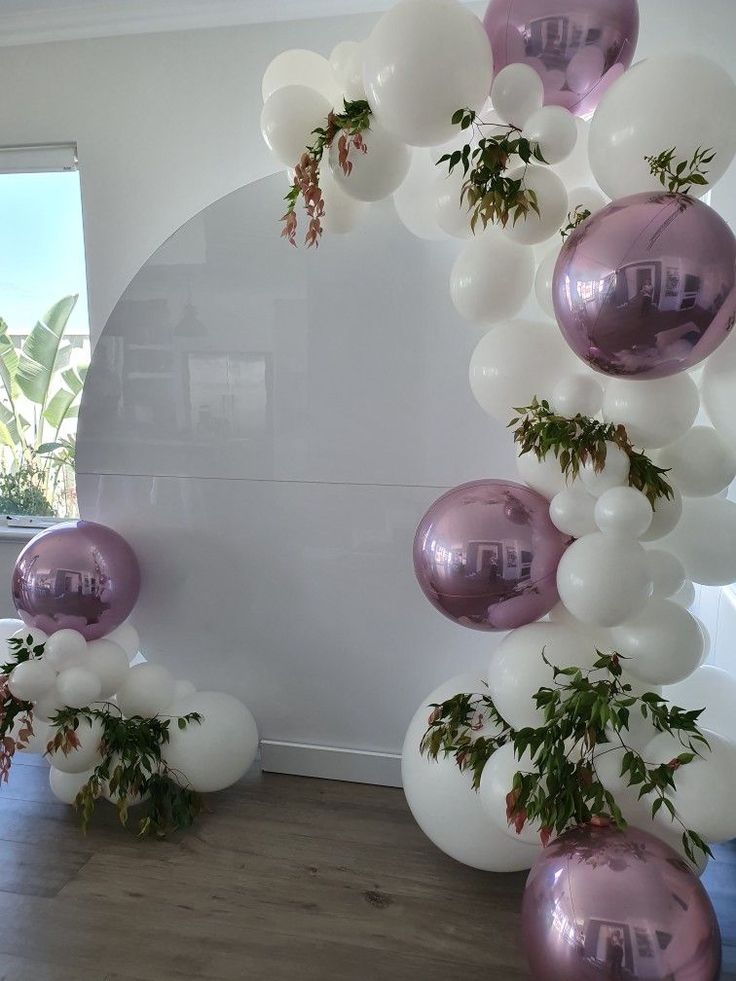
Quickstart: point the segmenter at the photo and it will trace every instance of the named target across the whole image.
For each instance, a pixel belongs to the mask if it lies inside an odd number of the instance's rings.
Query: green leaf
[[[76,397],[75,393],[61,387],[54,395],[49,402],[43,414],[44,417],[57,431],[67,416],[69,410]]]
[[[64,297],[52,306],[42,319],[38,321],[24,342],[17,371],[17,380],[19,388],[30,401],[45,407],[52,379],[56,370],[58,352],[63,334],[78,297],[73,295]]]

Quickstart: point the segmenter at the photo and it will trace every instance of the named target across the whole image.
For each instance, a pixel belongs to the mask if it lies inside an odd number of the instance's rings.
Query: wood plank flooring
[[[211,809],[194,831],[165,842],[138,841],[117,827],[112,807],[104,807],[86,839],[80,834],[72,810],[54,801],[47,787],[47,767],[32,757],[22,757],[0,795],[0,981],[294,981],[435,981],[472,976],[507,981],[529,978],[519,944],[519,910],[525,875],[493,876],[459,866],[436,850],[415,826],[400,790],[255,773],[230,790],[211,799]],[[706,876],[724,932],[724,981],[736,981],[736,847],[723,848]]]

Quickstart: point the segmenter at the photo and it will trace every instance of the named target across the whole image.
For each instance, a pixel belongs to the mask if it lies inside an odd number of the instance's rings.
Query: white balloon
[[[48,758],[51,766],[65,773],[78,774],[94,768],[101,760],[100,746],[104,733],[101,721],[95,718],[91,721],[83,717],[79,721],[79,725],[75,732],[80,745],[66,755],[60,748],[48,754]]]
[[[552,291],[554,271],[561,247],[561,243],[556,243],[544,256],[537,269],[534,286],[536,299],[543,311],[554,320],[555,314],[553,303]]]
[[[374,113],[386,129],[409,144],[420,146],[434,146],[449,140],[456,130],[451,117],[461,107],[480,108],[487,97],[492,79],[492,55],[489,41],[481,23],[473,13],[458,4],[449,4],[440,0],[406,0],[382,15],[364,45],[363,80],[367,98]]]
[[[627,486],[612,487],[599,496],[595,505],[594,515],[596,524],[601,532],[639,540],[650,526],[653,515],[652,507],[645,495],[635,488]]]
[[[473,233],[471,229],[471,214],[465,202],[461,202],[462,185],[465,179],[462,168],[455,167],[452,172],[446,173],[438,172],[435,177],[433,187],[435,200],[434,211],[434,217],[439,228],[446,234],[456,238],[465,239],[470,238]],[[482,228],[482,223],[478,228],[479,234]]]
[[[653,598],[647,604],[643,612],[637,617],[612,628],[612,638],[615,649],[627,659],[625,666],[627,673],[644,682],[657,685],[674,684],[688,677],[699,666],[703,649],[703,634],[697,621],[688,611],[666,599]]]
[[[348,100],[365,100],[365,90],[363,84],[363,51],[361,43],[353,41],[342,41],[335,46],[330,54],[329,63],[335,79]]]
[[[57,631],[49,637],[45,647],[44,658],[49,665],[57,672],[72,666],[81,665],[85,657],[87,648],[87,641],[81,633],[75,630],[65,628]]]
[[[534,452],[530,451],[517,457],[517,469],[521,478],[531,487],[549,500],[568,487],[567,482],[558,461],[550,451],[543,460],[538,460]]]
[[[360,201],[371,202],[380,200],[389,196],[398,188],[408,173],[411,160],[410,148],[373,121],[369,130],[362,133],[366,153],[361,152],[354,147],[350,147],[348,162],[351,171],[346,174],[339,164],[339,140],[334,140],[329,151],[329,165],[336,184],[348,195]]]
[[[170,673],[162,666],[150,663],[142,663],[130,668],[124,681],[117,693],[117,702],[123,715],[127,717],[138,716],[142,718],[151,718],[163,712],[170,704],[173,696],[174,680]]]
[[[736,741],[736,678],[732,673],[711,665],[704,665],[699,667],[687,678],[679,683],[664,689],[663,694],[672,704],[689,711],[704,709],[698,720],[698,725],[707,728],[732,741]]]
[[[577,116],[575,120],[577,132],[577,139],[572,153],[553,168],[562,181],[566,188],[574,188],[593,185],[594,181],[588,157],[589,123]],[[570,197],[570,206],[574,207],[575,201]]]
[[[701,387],[704,407],[713,425],[721,436],[730,446],[732,451],[736,449],[736,332],[732,331],[731,334],[719,348],[716,354],[706,359],[703,369]]]
[[[630,471],[630,462],[627,453],[616,444],[610,441],[606,441],[606,452],[605,461],[602,469],[597,472],[591,460],[587,460],[581,469],[580,474],[581,481],[586,490],[594,497],[599,497],[608,490],[614,487],[627,485]]]
[[[179,782],[203,793],[221,790],[236,782],[245,774],[255,760],[259,739],[256,722],[248,708],[240,701],[227,693],[213,692],[195,692],[175,702],[168,710],[172,715],[181,716],[195,712],[202,716],[201,723],[191,722],[183,730],[173,723],[170,728],[170,741],[162,747],[162,759],[174,773]]]
[[[522,128],[531,116],[542,107],[544,95],[543,84],[539,74],[530,66],[520,62],[511,64],[502,69],[495,77],[491,91],[491,98],[495,112],[503,121]]]
[[[693,426],[678,440],[652,454],[653,462],[669,471],[665,478],[676,485],[685,497],[706,497],[715,495],[730,485],[736,476],[736,454],[714,428],[706,426]]]
[[[56,675],[53,669],[42,659],[34,659],[16,664],[9,676],[8,686],[11,693],[14,697],[22,701],[34,700],[43,696],[54,687],[56,680]]]
[[[184,679],[180,679],[175,682],[172,702],[173,702],[195,693],[196,689],[195,685],[191,681]]]
[[[638,446],[652,449],[666,446],[685,434],[696,418],[699,407],[699,396],[697,387],[687,373],[682,373],[665,378],[643,381],[612,379],[606,384],[603,403],[603,416],[605,420],[624,425],[631,441]]]
[[[347,194],[337,183],[329,166],[320,168],[320,187],[322,194],[324,213],[322,220],[322,225],[325,231],[331,234],[347,234],[355,228],[367,212],[368,205]]]
[[[513,744],[507,743],[495,751],[484,766],[478,793],[481,804],[489,820],[495,828],[518,841],[525,842],[531,845],[539,844],[541,823],[537,820],[527,822],[519,833],[510,825],[506,816],[506,797],[513,788],[513,779],[517,772],[528,773],[534,770],[528,751],[524,753],[521,760],[517,759]]]
[[[686,579],[682,587],[674,594],[670,597],[671,601],[676,603],[684,608],[689,609],[694,605],[696,597],[695,587],[691,580]]]
[[[342,107],[340,86],[327,59],[315,52],[303,49],[291,49],[280,53],[267,66],[262,82],[262,97],[264,102],[279,89],[296,86],[311,88],[320,93],[329,103],[330,107]]]
[[[469,774],[459,770],[454,759],[441,756],[434,762],[419,753],[420,741],[426,729],[431,703],[440,702],[460,692],[483,692],[483,681],[471,675],[459,675],[442,684],[424,699],[409,724],[402,751],[402,781],[409,808],[422,831],[439,849],[457,861],[478,869],[497,872],[517,871],[531,867],[542,846],[510,840],[508,835],[490,824],[477,793],[473,791]]]
[[[130,669],[128,655],[124,649],[106,637],[88,643],[84,666],[100,680],[100,691],[98,697],[105,699],[113,695],[124,683]]]
[[[689,159],[698,148],[713,148],[716,152],[714,160],[707,165],[709,186],[713,186],[727,169],[736,151],[736,88],[727,71],[704,56],[692,53],[668,53],[649,57],[626,72],[613,84],[600,101],[591,123],[589,149],[590,163],[597,182],[612,200],[646,190],[662,190],[658,177],[651,174],[645,157],[675,146],[677,161]],[[692,192],[701,194],[710,188],[693,186]]]
[[[686,579],[685,569],[680,560],[672,553],[664,549],[653,548],[647,550],[647,567],[653,583],[653,596],[660,598],[666,598],[673,597],[684,586]]]
[[[275,91],[264,104],[261,115],[261,131],[267,145],[277,159],[287,167],[295,167],[305,150],[314,141],[313,130],[318,127],[324,125],[331,107],[329,102],[319,93],[310,88],[298,85],[288,85]]]
[[[588,210],[591,215],[602,209],[608,203],[608,199],[597,189],[586,186],[578,186],[568,192],[568,206],[570,212]]]
[[[590,668],[597,659],[595,648],[589,635],[564,624],[545,622],[529,624],[512,631],[503,639],[491,656],[488,672],[489,692],[501,717],[515,729],[544,725],[544,712],[536,707],[534,696],[541,686],[551,687],[554,681],[552,668],[544,662],[542,653],[552,665],[561,668],[575,666],[584,669]]]
[[[694,830],[707,842],[727,841],[736,836],[736,782],[732,779],[736,768],[736,743],[708,730],[701,730],[708,741],[710,750],[704,747],[699,750],[702,755],[675,771],[676,790],[669,795],[685,827]],[[688,750],[669,734],[662,733],[646,748],[645,757],[650,764],[666,763]],[[667,826],[672,825],[666,809],[661,808],[655,819]]]
[[[24,630],[25,626],[22,620],[13,618],[2,618],[0,621],[0,647],[7,648],[7,643],[10,638],[14,636],[20,631]]]
[[[24,624],[21,628],[11,635],[13,639],[21,640],[24,646],[32,648],[36,646],[45,645],[49,638],[46,633],[34,627],[32,628]]]
[[[106,635],[104,639],[116,644],[124,649],[131,661],[138,654],[140,647],[140,638],[138,632],[130,623],[126,621]]]
[[[612,627],[636,616],[642,612],[651,593],[652,585],[646,565],[646,552],[637,542],[616,536],[595,533],[580,538],[567,548],[560,561],[557,573],[557,585],[560,599],[575,617],[584,623]]]
[[[542,399],[548,397],[556,379],[569,371],[574,357],[564,343],[554,325],[524,320],[512,320],[497,325],[479,341],[471,357],[469,372],[471,390],[477,401],[486,412],[506,423],[512,416],[513,408],[529,405],[535,395]]]
[[[550,518],[553,524],[562,532],[576,538],[580,538],[586,535],[594,533],[598,530],[594,517],[595,499],[583,487],[575,486],[561,491],[554,496],[550,503]]]
[[[603,388],[599,381],[591,375],[577,374],[571,374],[562,378],[554,387],[550,400],[551,408],[557,413],[566,417],[570,417],[580,414],[590,417],[596,416],[601,407],[603,396]]]
[[[523,177],[524,184],[527,189],[535,192],[539,211],[539,216],[531,210],[515,224],[511,219],[504,229],[504,234],[522,244],[531,245],[545,241],[558,232],[565,221],[568,208],[568,196],[564,186],[559,178],[549,167],[531,165],[510,171],[508,177],[515,180]]]
[[[686,498],[683,502],[682,515],[675,529],[661,541],[662,547],[674,553],[682,562],[688,576],[693,582],[711,586],[728,585],[736,581],[736,503],[722,498]]]
[[[673,495],[669,498],[659,497],[655,502],[652,521],[647,532],[643,535],[641,540],[645,542],[658,541],[670,533],[676,526],[681,518],[683,502],[681,494],[677,488],[673,487]]]
[[[436,185],[437,175],[435,167],[426,150],[414,147],[407,177],[394,193],[393,200],[396,211],[402,223],[415,237],[426,240],[443,240],[447,234],[438,226],[436,214]]]
[[[57,691],[65,706],[78,709],[86,707],[101,696],[102,685],[99,677],[87,668],[78,666],[72,666],[61,671],[56,680]]]
[[[550,105],[538,109],[529,116],[524,124],[522,136],[538,147],[547,164],[556,164],[568,157],[574,148],[578,133],[574,116],[564,107]]]
[[[41,719],[46,721],[53,717],[57,712],[65,707],[65,705],[58,692],[56,685],[55,683],[53,688],[39,699],[34,700],[34,718]]]
[[[52,766],[49,772],[49,783],[51,791],[58,800],[66,804],[74,804],[78,794],[89,781],[93,774],[94,769],[71,773],[65,772]]]
[[[490,227],[466,244],[454,263],[450,278],[450,293],[452,301],[459,314],[467,320],[491,324],[503,320],[509,319],[517,314],[528,297],[534,283],[534,258],[532,249],[511,241],[496,228]]]

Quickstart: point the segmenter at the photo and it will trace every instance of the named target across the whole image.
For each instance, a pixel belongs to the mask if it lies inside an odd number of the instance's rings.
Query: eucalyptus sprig
[[[677,148],[673,147],[658,154],[644,157],[650,168],[650,173],[658,177],[660,182],[668,191],[685,194],[689,194],[693,185],[702,186],[708,186],[706,165],[712,162],[716,154],[713,148],[698,147],[690,159],[686,158],[676,161]]]
[[[117,706],[108,702],[98,706],[76,709],[66,708],[57,713],[50,721],[56,732],[49,744],[49,751],[73,752],[79,744],[78,730],[80,726],[100,723],[102,730],[100,749],[102,758],[77,796],[75,806],[81,818],[82,829],[86,832],[94,813],[96,802],[105,790],[115,801],[120,822],[127,828],[129,807],[140,800],[142,811],[137,827],[139,836],[154,835],[162,838],[171,832],[189,827],[203,808],[202,797],[177,778],[162,756],[162,749],[169,741],[172,721],[181,729],[202,722],[201,714],[194,712],[179,717],[123,718]]]
[[[591,215],[590,210],[581,206],[577,206],[571,211],[567,213],[567,224],[560,229],[560,234],[563,241],[585,220]]]
[[[322,232],[322,218],[324,214],[324,200],[319,181],[320,168],[323,156],[337,138],[338,164],[347,176],[351,173],[353,166],[350,156],[350,150],[366,154],[367,148],[362,134],[370,128],[371,110],[367,100],[343,100],[343,112],[330,111],[324,125],[313,130],[314,142],[307,147],[294,168],[294,179],[284,199],[287,203],[287,209],[281,220],[284,224],[281,235],[296,246],[297,215],[296,206],[301,196],[309,220],[305,241],[308,247],[318,245]]]
[[[485,229],[488,224],[499,224],[504,228],[510,220],[513,225],[532,212],[539,216],[539,206],[536,193],[525,185],[526,168],[532,160],[546,163],[538,145],[523,137],[519,128],[509,124],[486,123],[480,120],[476,112],[469,108],[460,108],[452,115],[452,122],[463,130],[470,130],[479,137],[474,147],[469,141],[460,148],[445,154],[437,162],[438,166],[447,163],[449,174],[461,165],[465,179],[461,187],[460,204],[466,206],[469,213],[471,229],[473,233],[479,220]],[[525,169],[519,178],[510,178],[507,172],[523,164]],[[482,135],[487,127],[501,128],[498,135]]]
[[[607,442],[612,442],[626,453],[630,463],[628,484],[644,493],[654,509],[659,498],[673,498],[673,489],[665,477],[667,470],[656,465],[641,451],[634,448],[623,425],[601,422],[580,414],[570,417],[564,417],[553,412],[547,400],[538,400],[535,396],[530,405],[512,410],[518,414],[507,423],[514,433],[514,442],[519,445],[520,456],[531,451],[541,462],[551,451],[558,462],[564,476],[573,479],[579,475],[581,467],[590,461],[595,472],[600,472],[606,463]]]

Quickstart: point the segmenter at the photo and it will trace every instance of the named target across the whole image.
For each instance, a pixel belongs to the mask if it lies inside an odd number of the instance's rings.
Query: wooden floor
[[[0,797],[0,981],[243,981],[330,981],[436,981],[465,977],[510,981],[528,978],[518,940],[519,907],[525,875],[487,875],[455,864],[431,846],[413,822],[399,790],[272,775],[255,775],[210,801],[212,809],[193,832],[165,842],[139,842],[118,828],[109,805],[87,837],[81,837],[71,810],[55,802],[48,791],[46,766],[28,756],[19,761]],[[706,876],[724,931],[726,965],[722,978],[736,979],[736,850],[727,848]]]

